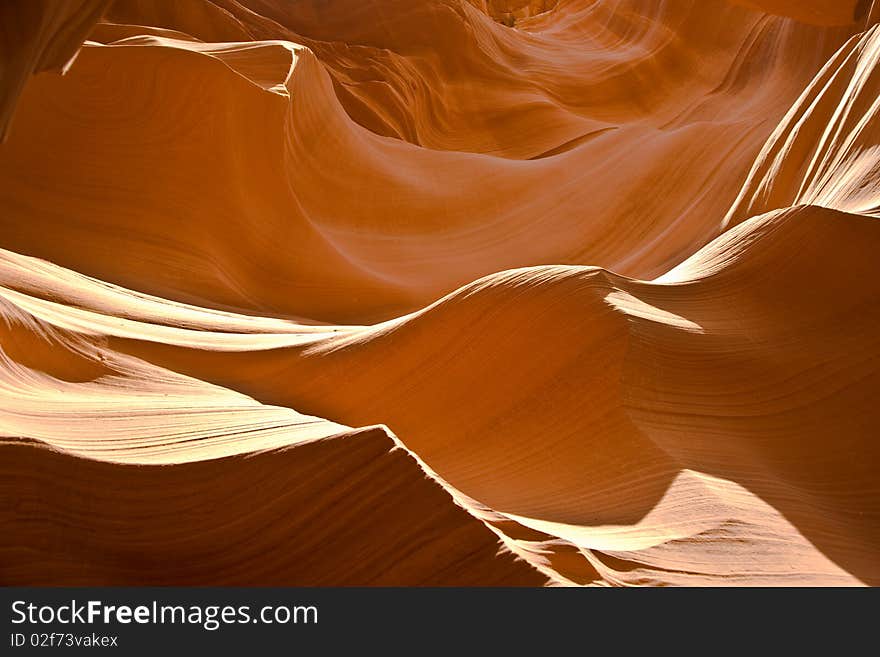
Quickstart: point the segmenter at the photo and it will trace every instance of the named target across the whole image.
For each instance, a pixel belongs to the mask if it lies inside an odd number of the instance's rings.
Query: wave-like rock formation
[[[880,585],[880,409],[880,26],[880,4],[854,0],[131,0],[57,3],[16,0],[0,6],[0,132],[0,520],[0,584]]]

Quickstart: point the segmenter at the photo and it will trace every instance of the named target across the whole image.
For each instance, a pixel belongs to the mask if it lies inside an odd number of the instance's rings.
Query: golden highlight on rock
[[[6,0],[0,8],[0,580],[4,585],[657,585],[722,586],[879,585],[880,572],[880,1],[851,0]]]

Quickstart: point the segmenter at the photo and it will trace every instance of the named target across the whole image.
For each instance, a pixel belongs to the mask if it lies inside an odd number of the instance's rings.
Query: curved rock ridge
[[[880,27],[875,25],[866,32],[853,37],[840,49],[808,87],[773,133],[760,153],[736,202],[724,222],[729,225],[766,211],[798,204],[810,204],[876,216],[880,211],[880,160],[877,155],[880,138],[880,102],[877,91],[880,81]]]
[[[6,506],[0,513],[7,531],[0,543],[2,581],[35,585],[337,585],[342,582],[389,586],[412,585],[539,585],[546,579],[523,562],[500,550],[493,534],[454,503],[401,452],[389,451],[390,443],[382,432],[362,432],[349,438],[301,445],[295,449],[262,451],[244,458],[227,457],[208,461],[139,466],[82,458],[35,443],[3,440],[1,498],[20,500],[33,514],[26,520]],[[383,517],[381,532],[376,526],[377,517]]]
[[[5,248],[47,259],[108,281],[184,302],[339,323],[367,323],[409,312],[480,276],[508,268],[552,262],[600,265],[641,279],[659,275],[714,237],[761,145],[811,78],[853,30],[816,28],[730,6],[712,7],[703,2],[619,3],[569,2],[558,6],[535,32],[509,30],[463,3],[450,1],[335,2],[253,5],[280,24],[275,31],[232,5],[214,12],[239,28],[233,35],[207,22],[202,38],[240,38],[241,29],[261,30],[260,41],[199,43],[180,33],[198,19],[189,3],[118,3],[108,15],[129,21],[162,18],[160,28],[102,24],[86,44],[68,76],[36,76],[25,92],[17,127],[0,155],[0,197]],[[386,131],[365,115],[366,107],[397,117]],[[46,228],[58,236],[52,242],[42,239]]]
[[[129,0],[111,3],[9,4],[0,17],[39,27],[18,33],[0,65],[4,126],[17,113],[0,154],[0,511],[0,584],[452,585],[880,585],[879,412],[874,401],[880,386],[880,156],[876,123],[880,42],[870,2],[754,0],[365,1]],[[30,73],[67,66],[64,76]]]
[[[72,63],[84,39],[101,17],[112,0],[72,0],[61,5],[50,0],[34,0],[29,2],[9,2],[0,7],[0,33],[3,37],[0,43],[0,142],[6,138],[19,97],[32,74],[47,71],[66,72]]]

